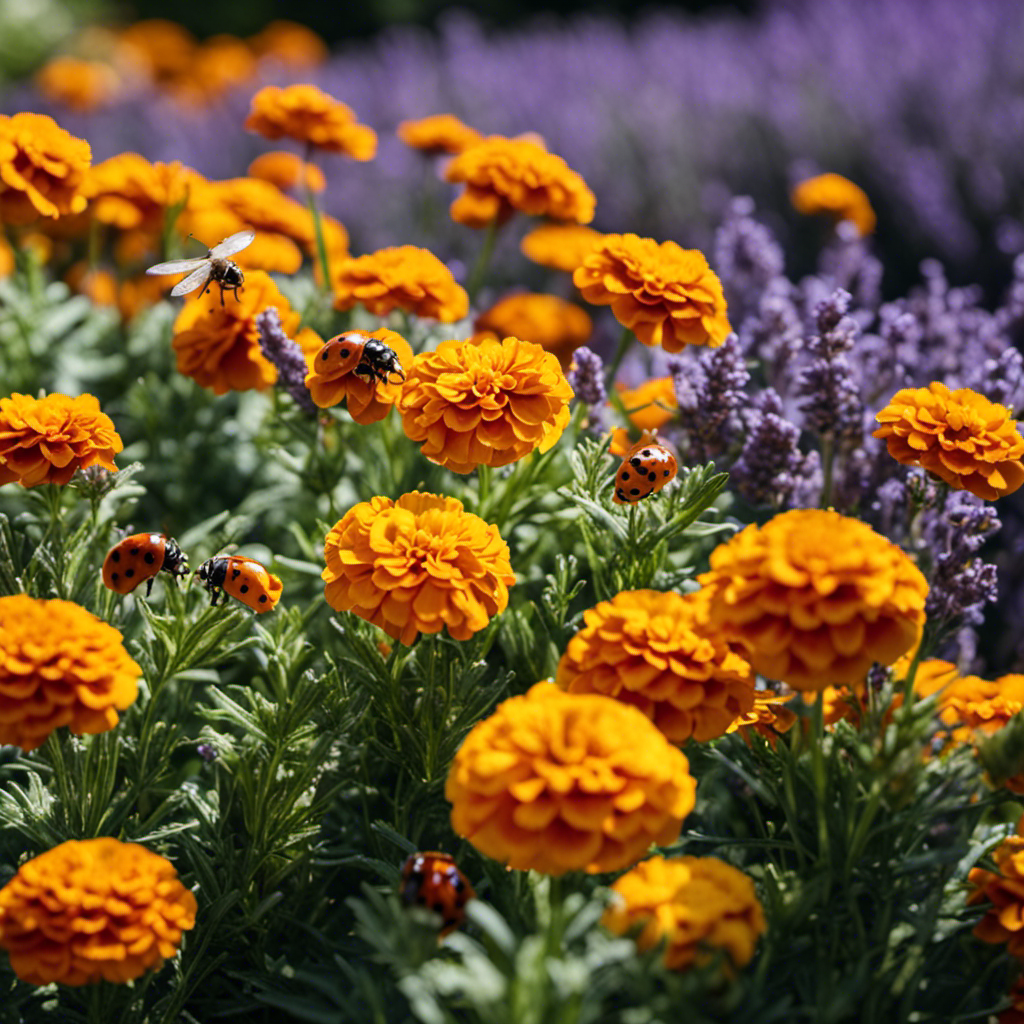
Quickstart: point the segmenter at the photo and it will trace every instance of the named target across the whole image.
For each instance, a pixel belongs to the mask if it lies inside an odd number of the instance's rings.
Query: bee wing
[[[207,261],[208,257],[202,257],[170,261],[157,264],[147,269],[146,273],[150,275],[167,275],[180,273],[193,270],[203,263]]]
[[[255,239],[255,231],[251,229],[246,229],[228,237],[212,248],[209,253],[210,259],[218,259],[225,258],[238,252],[248,246]]]
[[[212,272],[212,265],[208,260],[204,260],[201,265],[188,276],[173,287],[170,293],[171,296],[180,296],[195,290],[205,284]]]

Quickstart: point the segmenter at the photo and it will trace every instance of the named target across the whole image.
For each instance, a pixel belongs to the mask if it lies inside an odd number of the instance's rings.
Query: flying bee
[[[206,293],[215,281],[220,287],[221,306],[224,306],[224,290],[232,290],[237,302],[238,291],[244,283],[244,276],[237,264],[227,258],[247,247],[255,239],[255,230],[246,229],[228,237],[210,249],[205,257],[169,261],[157,264],[147,269],[146,273],[150,275],[168,275],[188,272],[188,276],[174,286],[170,292],[170,296],[181,296],[204,286],[200,296]]]

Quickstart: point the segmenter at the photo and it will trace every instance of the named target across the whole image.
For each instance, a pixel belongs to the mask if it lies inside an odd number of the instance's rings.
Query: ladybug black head
[[[406,376],[396,353],[388,346],[378,339],[370,338],[365,344],[359,369],[387,383],[391,374],[397,375],[404,383]]]

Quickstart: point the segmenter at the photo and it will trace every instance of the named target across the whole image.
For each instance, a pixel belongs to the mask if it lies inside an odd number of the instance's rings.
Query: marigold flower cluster
[[[200,175],[179,163],[152,163],[137,153],[125,152],[101,162],[90,169],[82,190],[90,202],[89,214],[100,222],[124,230],[141,230],[156,236],[163,230],[166,211],[187,201],[192,190],[206,183]]]
[[[716,347],[722,344],[731,332],[722,284],[699,251],[684,249],[671,240],[661,243],[632,234],[603,235],[573,273],[573,282],[588,302],[598,305],[609,305],[618,322],[631,330],[642,343],[649,346],[660,346],[670,353],[680,352],[686,345]]]
[[[698,579],[709,592],[711,621],[742,647],[757,672],[801,690],[821,690],[830,685],[861,683],[874,661],[889,666],[921,640],[928,584],[921,572],[898,547],[861,522],[826,510],[793,510],[774,517],[762,527],[752,524],[711,553],[710,570]]]
[[[876,216],[866,193],[858,186],[844,177],[835,173],[826,173],[804,180],[796,185],[791,194],[791,202],[798,212],[806,215],[825,214],[837,221],[848,221],[854,224],[861,236],[870,234],[876,226]]]
[[[797,714],[788,706],[794,698],[794,694],[778,694],[770,690],[756,690],[754,696],[753,706],[750,711],[738,717],[727,729],[727,733],[739,732],[746,743],[751,744],[750,735],[754,731],[764,737],[773,748],[779,737],[790,730],[797,720]]]
[[[31,750],[41,745],[52,732],[65,724],[76,734],[94,734],[111,730],[119,721],[118,713],[134,703],[141,669],[124,650],[121,633],[74,603],[61,600],[40,600],[24,595],[0,597],[0,742]]]
[[[98,465],[115,472],[114,456],[123,450],[123,444],[110,418],[101,412],[98,401],[93,395],[85,394],[74,398],[61,394],[50,394],[40,398],[16,393],[0,400],[0,485],[16,481],[26,488],[48,483],[66,485],[77,470]]]
[[[325,542],[326,567],[322,574],[328,604],[337,611],[351,611],[379,627],[402,644],[411,644],[420,633],[438,633],[446,626],[451,637],[463,641],[485,627],[491,618],[507,608],[509,587],[515,583],[508,547],[496,527],[466,511],[457,499],[415,491],[398,498],[376,497],[353,507],[330,529]]]
[[[696,963],[706,962],[714,951],[723,951],[732,969],[742,967],[753,958],[757,943],[766,926],[763,910],[755,892],[752,880],[741,871],[714,857],[682,857],[668,859],[657,855],[640,863],[612,884],[613,899],[602,920],[606,928],[620,935],[639,927],[636,943],[639,950],[645,951],[665,942],[664,961],[669,969],[684,970]]]
[[[673,743],[693,739],[704,742],[722,735],[736,718],[754,709],[754,677],[749,665],[707,624],[705,598],[700,592],[686,595],[640,590],[621,593],[584,613],[584,626],[570,642],[558,665],[556,684],[571,693],[599,693],[640,709]]]
[[[405,432],[411,441],[422,442],[421,451],[427,458],[458,473],[469,473],[480,465],[503,466],[523,458],[537,448],[547,452],[561,436],[570,418],[568,402],[574,396],[555,356],[532,343],[509,337],[500,342],[486,337],[477,343],[449,341],[441,343],[435,351],[416,355],[397,403]]]
[[[413,149],[419,150],[429,155],[446,154],[458,154],[482,141],[483,137],[479,132],[465,124],[458,118],[450,114],[438,114],[419,119],[402,121],[398,126],[397,133],[402,142]]]
[[[521,241],[520,250],[528,259],[542,266],[571,273],[580,265],[602,237],[601,233],[584,225],[554,222],[542,224],[526,234]]]
[[[184,932],[194,927],[197,908],[195,897],[182,885],[171,862],[143,847],[109,837],[64,843],[26,862],[0,893],[0,946],[8,951],[12,969],[19,978],[33,985],[59,984],[78,986],[104,981],[122,983],[138,978],[176,954]]]
[[[886,440],[888,453],[901,464],[921,466],[957,490],[967,490],[986,501],[992,501],[1016,491],[1024,482],[1024,440],[1009,410],[968,388],[953,391],[940,382],[933,382],[926,388],[908,388],[899,390],[875,418],[883,425],[872,435]]]
[[[976,866],[968,873],[968,882],[973,888],[967,899],[967,906],[988,902],[992,906],[974,928],[973,935],[985,942],[995,944],[1006,944],[1007,952],[1019,958],[1024,958],[1024,838],[1016,836],[1005,839],[991,854],[998,870],[994,872]]]
[[[937,707],[947,740],[956,743],[975,743],[1005,727],[1014,716],[1024,709],[1024,675],[1008,674],[991,681],[972,675],[959,675],[952,664],[935,658],[921,663],[915,678],[915,691],[926,696],[937,692]]]
[[[473,228],[485,228],[493,223],[505,221],[516,211],[560,221],[573,221],[584,225],[593,219],[596,203],[595,197],[579,174],[569,168],[565,161],[534,141],[491,136],[465,150],[454,158],[445,171],[447,181],[467,186],[451,205],[451,216],[457,222]]]
[[[489,333],[498,340],[511,336],[537,344],[557,357],[563,370],[568,368],[574,351],[589,340],[593,332],[593,324],[588,314],[579,306],[553,295],[530,293],[515,293],[504,298],[476,318],[474,328],[477,333]]]
[[[592,873],[615,871],[636,863],[653,843],[668,844],[678,836],[683,818],[694,808],[696,787],[687,760],[640,711],[600,695],[566,694],[550,683],[538,683],[523,696],[510,698],[471,730],[454,758],[444,792],[452,805],[451,826],[484,854],[513,868],[560,875],[577,869]]]

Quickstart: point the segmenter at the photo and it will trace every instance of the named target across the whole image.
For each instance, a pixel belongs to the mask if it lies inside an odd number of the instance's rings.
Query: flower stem
[[[819,689],[812,711],[811,763],[815,797],[819,846],[819,861],[827,864],[829,857],[829,839],[827,817],[827,777],[823,751],[824,733],[824,692]]]
[[[477,513],[482,519],[486,518],[484,514],[486,509],[487,503],[490,496],[492,481],[492,470],[490,466],[482,464],[477,467],[478,480]]]
[[[313,223],[318,260],[323,279],[321,288],[329,293],[331,289],[331,281],[329,260],[325,240],[321,214],[317,205],[314,192],[304,168],[303,174],[306,199]],[[304,163],[311,163],[313,152],[312,144],[307,144]]]
[[[471,306],[474,302],[485,277],[495,245],[500,224],[496,216],[489,225],[479,254],[469,276],[467,283],[467,290]]]
[[[617,349],[606,371],[605,387],[608,394],[613,396],[614,390],[614,383],[616,375],[633,339],[633,334],[627,326],[623,331],[619,341]]]

